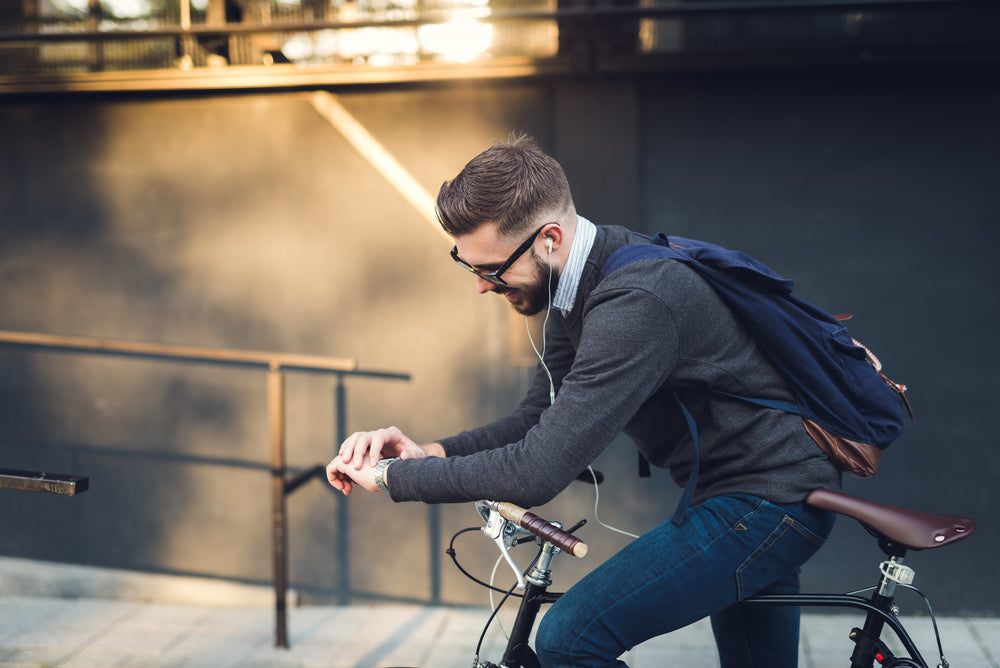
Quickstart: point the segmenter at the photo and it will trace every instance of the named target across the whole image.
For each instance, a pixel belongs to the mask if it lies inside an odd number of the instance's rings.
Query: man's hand
[[[327,479],[333,487],[341,491],[346,496],[350,494],[355,484],[371,492],[379,491],[374,480],[374,467],[368,466],[363,466],[359,469],[355,469],[352,462],[345,460],[338,454],[327,467]]]
[[[383,429],[365,432],[357,432],[348,437],[340,446],[339,455],[343,460],[351,462],[356,470],[361,470],[367,455],[369,465],[374,467],[380,459],[387,457],[398,457],[404,459],[419,458],[427,455],[424,450],[396,427],[389,427]]]
[[[345,494],[349,495],[355,483],[370,491],[377,491],[374,481],[373,470],[380,459],[387,457],[397,457],[401,459],[411,459],[429,456],[443,456],[444,452],[440,445],[436,443],[420,446],[394,426],[383,429],[365,432],[357,432],[348,437],[342,444],[338,454],[327,467],[327,478],[331,485]]]

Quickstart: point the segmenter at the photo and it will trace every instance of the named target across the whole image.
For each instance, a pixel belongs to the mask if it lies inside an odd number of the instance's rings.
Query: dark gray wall
[[[953,611],[996,612],[994,582],[972,587],[964,578],[978,567],[986,568],[998,537],[994,530],[998,429],[990,417],[996,396],[991,384],[999,366],[993,331],[1000,316],[1000,273],[992,255],[1000,239],[1000,206],[994,192],[1000,171],[1000,92],[994,70],[959,67],[942,69],[926,67],[747,75],[736,73],[677,77],[668,84],[653,79],[642,84],[644,221],[673,233],[715,240],[750,252],[795,280],[801,296],[833,312],[853,312],[852,333],[878,353],[890,377],[907,384],[917,418],[884,458],[879,475],[869,480],[846,479],[846,490],[870,498],[926,510],[970,514],[979,520],[981,531],[965,545],[937,552],[913,554],[911,560],[933,601]],[[859,526],[841,522],[830,545],[808,566],[807,579],[845,589],[871,578],[868,558],[844,558],[855,549],[860,557],[878,554]]]
[[[432,194],[473,155],[515,128],[531,133],[567,167],[580,211],[594,220],[705,238],[749,251],[796,280],[802,296],[826,308],[856,314],[852,331],[880,354],[892,378],[908,383],[919,418],[886,457],[876,480],[847,482],[849,492],[923,509],[972,514],[983,528],[970,542],[911,559],[939,612],[996,614],[997,584],[974,576],[994,547],[992,380],[999,369],[989,336],[997,323],[993,185],[1000,170],[998,83],[987,71],[955,66],[938,70],[914,68],[677,74],[603,80],[500,83],[341,91],[340,100]],[[15,99],[0,105],[0,329],[356,357],[364,367],[413,373],[411,383],[349,379],[348,429],[395,424],[428,440],[502,414],[514,404],[530,370],[514,364],[523,326],[498,300],[480,296],[447,258],[447,244],[310,105],[305,95]],[[194,573],[258,582],[269,582],[267,439],[263,374],[252,371],[0,349],[0,428],[4,466],[89,474],[93,490],[72,500],[0,489],[0,554],[146,570]],[[314,601],[340,597],[338,573],[349,568],[352,595],[483,604],[485,597],[441,559],[452,531],[476,522],[466,505],[430,509],[359,494],[347,501],[348,528],[336,522],[339,499],[315,482],[290,498],[292,583]],[[607,475],[600,517],[624,529],[646,529],[666,515],[678,493],[663,471],[640,481],[630,445],[621,438],[597,462]],[[326,461],[334,449],[333,380],[318,375],[289,377],[289,462],[298,467]],[[843,590],[870,584],[878,552],[861,529],[845,521],[803,574],[808,589]],[[593,524],[586,530],[593,557],[563,568],[560,584],[568,584],[624,543]],[[591,491],[577,485],[541,511],[569,522],[591,513]],[[466,538],[459,553],[485,573],[494,559],[485,541]],[[336,553],[338,534],[349,530],[350,553]],[[383,576],[401,570],[422,575],[403,579]]]

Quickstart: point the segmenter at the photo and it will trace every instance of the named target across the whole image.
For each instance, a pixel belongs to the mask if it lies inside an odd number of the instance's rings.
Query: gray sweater
[[[596,283],[603,261],[618,247],[643,240],[623,228],[599,226],[571,312],[564,318],[552,312],[545,359],[557,387],[556,401],[549,406],[549,379],[540,366],[524,399],[512,414],[493,423],[440,441],[448,457],[395,461],[389,475],[389,491],[394,501],[465,502],[481,499],[507,500],[526,506],[545,504],[571,483],[621,431],[629,435],[652,465],[667,468],[679,486],[687,482],[695,451],[686,424],[672,391],[676,390],[698,424],[701,459],[694,504],[717,494],[750,493],[777,503],[797,502],[814,488],[840,489],[840,473],[808,436],[798,416],[690,388],[710,388],[748,396],[792,400],[788,388],[749,335],[714,292],[692,269],[672,259],[637,260]]]

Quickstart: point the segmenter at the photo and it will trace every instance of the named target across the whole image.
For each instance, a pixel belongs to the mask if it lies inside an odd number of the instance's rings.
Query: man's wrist
[[[438,442],[435,442],[420,446],[428,456],[435,457],[445,457],[446,453],[442,445]]]
[[[388,492],[385,475],[386,470],[389,464],[395,461],[396,458],[387,458],[379,461],[376,465],[374,473],[374,481],[377,488],[383,492]]]

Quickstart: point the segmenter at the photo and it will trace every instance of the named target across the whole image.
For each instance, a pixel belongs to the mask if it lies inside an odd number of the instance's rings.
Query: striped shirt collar
[[[564,316],[568,316],[574,305],[584,266],[592,248],[596,235],[596,226],[590,221],[583,217],[578,215],[576,228],[569,256],[560,276],[558,286],[551,304],[562,311]]]

